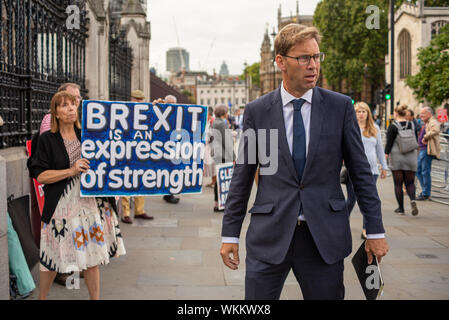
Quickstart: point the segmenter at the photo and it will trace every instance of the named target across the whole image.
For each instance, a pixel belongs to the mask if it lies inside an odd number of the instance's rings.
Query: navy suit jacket
[[[254,129],[278,129],[278,169],[274,175],[260,175],[256,198],[250,211],[251,219],[246,236],[247,255],[258,260],[277,265],[284,260],[294,234],[300,210],[300,205],[315,243],[325,263],[332,264],[347,257],[352,252],[352,243],[348,211],[340,182],[340,173],[343,159],[350,174],[361,210],[365,218],[367,234],[375,234],[384,233],[381,214],[381,204],[364,149],[351,98],[316,86],[313,90],[310,125],[310,138],[305,169],[301,181],[299,181],[287,141],[281,99],[280,88],[248,104],[245,109],[243,130]],[[257,163],[236,164],[233,175],[226,203],[222,228],[222,236],[239,238],[257,166],[269,166],[261,164],[257,155]],[[248,140],[242,137],[242,141],[246,160],[248,156]],[[262,142],[268,146],[264,150],[269,150],[270,139],[257,141],[259,150]]]

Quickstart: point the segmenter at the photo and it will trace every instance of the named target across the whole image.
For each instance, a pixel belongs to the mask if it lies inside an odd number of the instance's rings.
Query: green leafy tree
[[[370,83],[373,90],[384,85],[385,69],[384,59],[388,51],[388,0],[322,0],[318,4],[314,14],[314,24],[320,31],[322,38],[320,49],[327,55],[322,65],[323,74],[331,86],[337,91],[341,91],[343,81],[360,97],[364,77]],[[376,21],[372,18],[377,12],[379,28],[371,27],[371,22]],[[366,12],[369,6],[375,6],[379,10]]]
[[[447,0],[425,0],[424,2],[424,6],[429,7],[448,7],[449,5],[449,1]],[[397,8],[404,3],[410,3],[414,4],[418,1],[414,0],[396,0],[395,3],[396,8]]]
[[[183,90],[182,93],[183,95],[187,96],[188,99],[191,104],[196,104],[196,100],[195,98],[190,91],[186,90]]]
[[[415,75],[407,77],[406,84],[411,88],[412,88],[417,98],[423,103],[425,98],[434,108],[440,106],[445,100],[449,99],[449,25],[446,25],[440,30],[440,34],[433,39],[427,47],[418,49],[418,64],[420,71]]]
[[[247,66],[244,71],[240,78],[243,80],[245,80],[247,74],[252,80],[252,82],[253,86],[260,87],[260,62],[256,62],[251,65]]]

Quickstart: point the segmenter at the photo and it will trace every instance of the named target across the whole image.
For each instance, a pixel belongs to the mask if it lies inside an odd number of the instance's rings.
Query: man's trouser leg
[[[427,154],[426,151],[427,150],[420,150],[418,155],[417,166],[416,176],[421,186],[422,191],[420,195],[424,195],[425,183],[423,179],[423,175],[424,165],[423,163],[425,155]]]
[[[124,217],[128,216],[129,218],[130,214],[130,197],[122,197],[121,200],[122,201],[123,215]]]
[[[431,171],[432,157],[428,155],[426,151],[425,150],[425,154],[423,158],[423,163],[422,176],[424,185],[422,185],[423,193],[423,195],[429,197],[431,193]]]
[[[331,265],[326,264],[319,253],[306,223],[301,223],[301,225],[296,227],[294,236],[285,259],[281,264],[277,265],[269,264],[247,256],[246,261],[245,294],[245,299],[250,300],[279,300],[285,280],[291,268],[292,268],[300,287],[305,300],[344,300],[345,290],[343,279],[343,275],[344,267],[343,260]]]
[[[144,213],[144,205],[145,197],[141,196],[137,196],[135,197],[134,198],[135,208],[134,213],[135,211],[135,215],[140,215]]]

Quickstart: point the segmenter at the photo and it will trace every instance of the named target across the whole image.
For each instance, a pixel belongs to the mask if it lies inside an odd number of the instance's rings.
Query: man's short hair
[[[314,27],[309,27],[301,24],[291,23],[282,28],[276,37],[274,45],[276,55],[287,55],[290,49],[295,45],[304,42],[305,40],[314,39],[320,44],[321,38],[318,30]]]
[[[164,100],[166,101],[170,100],[175,101],[172,103],[177,103],[177,98],[175,96],[171,95],[167,95]]]
[[[430,113],[433,117],[434,114],[433,109],[431,107],[427,106],[426,106],[421,109],[423,109]]]
[[[66,91],[68,87],[73,87],[78,89],[79,91],[80,89],[80,85],[76,84],[77,83],[72,83],[68,82],[63,84],[58,88],[58,92],[65,91]]]
[[[227,106],[223,104],[218,104],[214,109],[215,116],[218,118],[223,116],[227,114],[228,112],[228,106]]]
[[[409,109],[405,112],[409,112],[412,117],[414,117],[414,111],[410,109]]]

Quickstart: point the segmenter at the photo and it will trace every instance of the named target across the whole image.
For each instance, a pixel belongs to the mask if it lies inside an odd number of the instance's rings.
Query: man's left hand
[[[382,257],[386,255],[389,250],[389,246],[385,238],[381,238],[383,239],[370,239],[366,240],[365,247],[365,251],[367,252],[368,260],[368,264],[371,264],[373,260],[373,254],[377,257],[379,265],[381,263]]]

